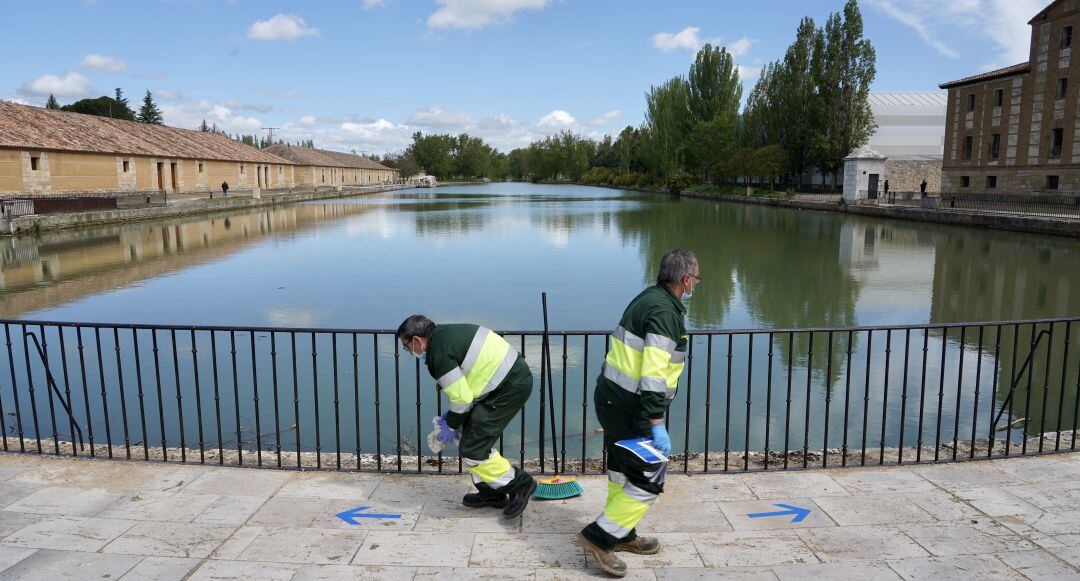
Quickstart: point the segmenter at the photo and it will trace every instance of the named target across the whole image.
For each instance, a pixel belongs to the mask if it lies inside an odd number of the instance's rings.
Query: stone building
[[[0,195],[31,195],[77,193],[181,193],[217,190],[223,181],[228,182],[231,191],[294,187],[294,163],[217,134],[46,109],[0,101]]]
[[[1032,18],[1029,61],[1004,68],[941,84],[941,88],[948,90],[948,117],[941,189],[947,193],[984,192],[1047,194],[1080,192],[1080,124],[1080,62],[1072,63],[1071,58],[1074,31],[1080,32],[1080,0],[1055,0]]]
[[[262,150],[296,164],[296,183],[297,187],[344,186],[358,186],[378,184],[397,181],[397,170],[384,166],[364,156],[326,150],[286,145],[274,145]]]

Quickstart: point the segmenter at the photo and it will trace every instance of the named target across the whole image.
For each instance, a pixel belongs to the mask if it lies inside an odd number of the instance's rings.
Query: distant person
[[[926,195],[927,183],[925,179],[921,182],[920,187],[920,191],[921,197],[926,197]]]
[[[889,181],[885,179],[883,189],[885,198],[888,199],[889,193]]]
[[[223,191],[223,196],[227,196],[228,191],[229,187],[227,181],[223,181],[221,185],[222,193]]]

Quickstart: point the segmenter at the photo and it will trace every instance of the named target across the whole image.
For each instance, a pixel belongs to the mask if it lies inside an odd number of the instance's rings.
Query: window
[[[967,97],[967,111],[974,111],[975,107],[975,95],[970,93]]]
[[[973,137],[971,136],[965,136],[964,140],[963,159],[966,161],[970,161],[972,157]]]
[[[1047,177],[1046,188],[1050,190],[1057,190],[1059,186],[1059,176],[1055,175],[1051,175]]]
[[[1063,128],[1054,128],[1051,141],[1050,156],[1052,158],[1060,158],[1062,153],[1063,134]]]
[[[1001,134],[992,134],[991,139],[990,152],[990,159],[995,160],[999,159],[1000,155],[1000,142]]]
[[[244,164],[240,164],[240,174],[243,175],[246,173],[246,169]]]
[[[31,170],[35,171],[39,170],[40,166],[40,157],[35,156],[31,156],[30,160],[31,162]]]
[[[996,188],[997,184],[997,177],[992,175],[986,177],[986,188],[991,189]]]
[[[122,170],[125,174],[129,172],[129,161],[125,160],[122,163]]]
[[[204,173],[204,164],[201,162],[199,162],[198,167],[198,173]]]
[[[970,184],[970,176],[961,176],[961,187],[964,188],[968,188]]]
[[[1057,85],[1057,99],[1065,99],[1067,95],[1068,82],[1068,78],[1059,78]]]
[[[1071,46],[1073,27],[1071,26],[1064,26],[1061,31],[1061,48],[1066,48]]]
[[[1003,104],[1003,89],[995,89],[994,94],[994,107],[1001,107]]]

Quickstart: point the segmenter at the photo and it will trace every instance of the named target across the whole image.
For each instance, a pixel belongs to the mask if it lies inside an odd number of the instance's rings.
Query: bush
[[[687,173],[678,173],[671,176],[668,180],[666,185],[670,193],[677,195],[682,193],[682,191],[688,188],[699,184],[700,182],[697,177]]]
[[[585,184],[592,185],[607,185],[611,184],[616,176],[610,169],[602,167],[597,167],[589,170],[583,174],[580,181]]]

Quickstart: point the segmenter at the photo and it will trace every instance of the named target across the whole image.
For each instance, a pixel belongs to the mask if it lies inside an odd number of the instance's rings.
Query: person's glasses
[[[691,277],[696,281],[694,282],[699,284],[704,280],[699,276],[691,274],[686,275]]]

